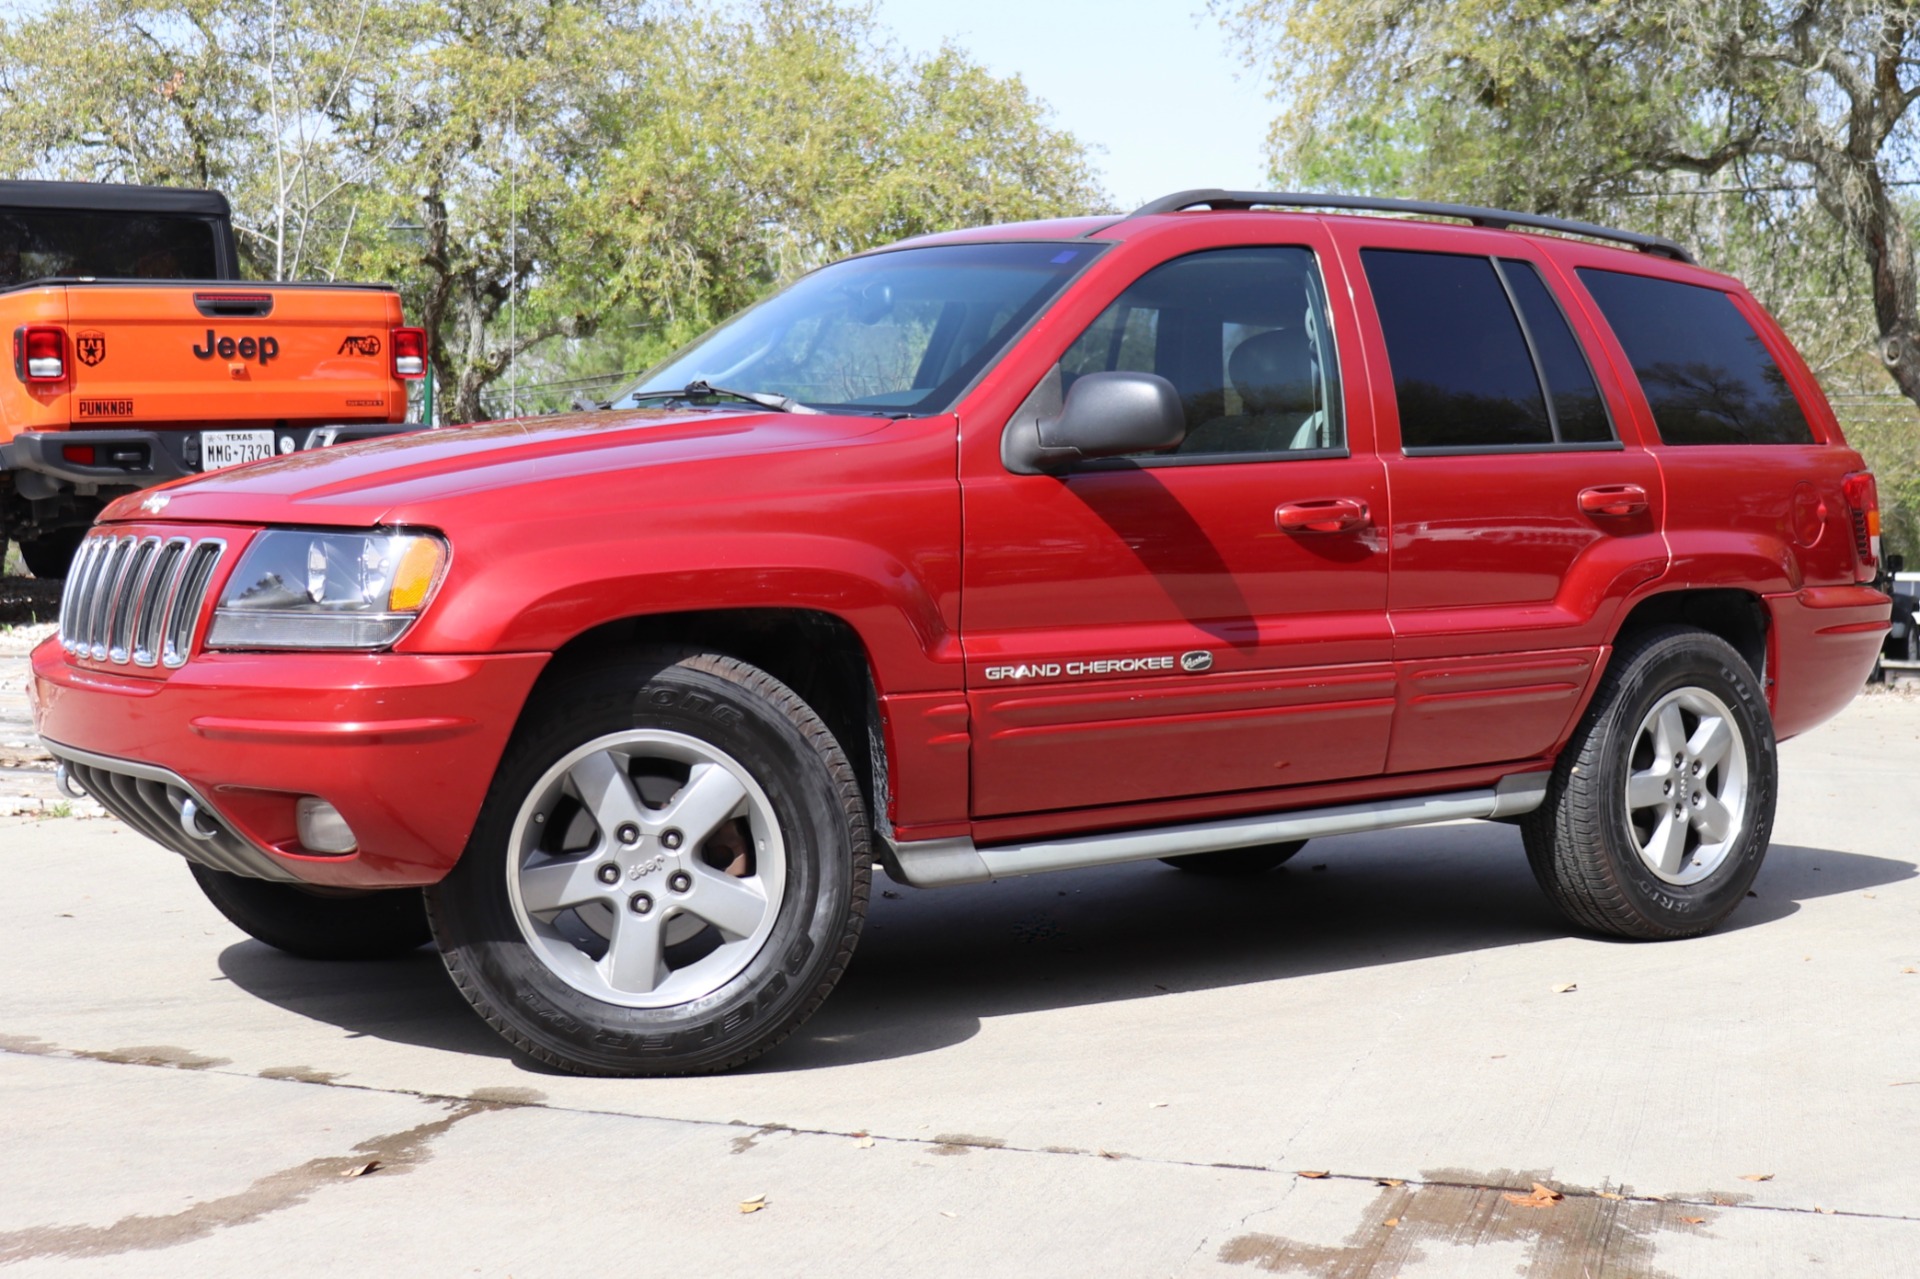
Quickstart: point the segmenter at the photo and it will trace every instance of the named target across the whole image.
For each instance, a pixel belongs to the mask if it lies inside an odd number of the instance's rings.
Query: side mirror
[[[1002,458],[1009,471],[1020,474],[1046,474],[1063,470],[1080,460],[1175,448],[1186,438],[1186,420],[1178,392],[1169,381],[1157,375],[1137,372],[1098,372],[1079,377],[1062,403],[1058,368],[1045,378],[1011,419],[1002,438]]]

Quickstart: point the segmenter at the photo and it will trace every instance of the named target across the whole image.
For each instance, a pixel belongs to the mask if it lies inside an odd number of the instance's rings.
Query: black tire
[[[1185,872],[1212,877],[1252,877],[1270,872],[1294,857],[1307,844],[1305,839],[1238,849],[1192,854],[1160,859],[1167,864]]]
[[[80,544],[88,531],[82,527],[60,529],[31,539],[20,539],[18,543],[24,564],[34,577],[45,580],[60,580],[65,578]]]
[[[715,1072],[737,1067],[783,1041],[819,1007],[845,970],[861,932],[870,889],[871,865],[866,807],[850,761],[818,715],[788,687],[754,666],[717,654],[674,649],[581,668],[542,684],[507,750],[465,853],[451,874],[427,892],[428,913],[450,975],[481,1016],[521,1052],[554,1068],[594,1075],[671,1075]],[[739,969],[690,1001],[631,1007],[611,982],[600,997],[578,982],[590,974],[552,938],[563,923],[578,933],[585,915],[519,913],[527,861],[574,857],[557,828],[587,818],[592,849],[579,864],[679,847],[664,835],[637,834],[616,846],[576,796],[568,820],[527,827],[522,847],[514,847],[516,822],[546,822],[545,797],[574,784],[555,771],[595,744],[622,734],[676,734],[744,769],[785,852],[778,905],[768,895],[765,941],[730,939],[751,955]],[[675,962],[669,927],[690,920],[665,888],[707,853],[689,838],[678,863],[658,852],[649,863],[618,866],[608,893],[651,887],[665,905],[658,926],[668,941],[662,970]],[[662,807],[648,799],[639,760],[626,760],[626,777],[648,808]],[[608,964],[623,916],[605,939]]]
[[[1557,763],[1543,805],[1520,822],[1531,869],[1548,896],[1575,923],[1595,931],[1639,939],[1671,939],[1703,934],[1718,925],[1740,904],[1760,867],[1769,843],[1777,793],[1777,762],[1773,729],[1759,681],[1736,650],[1717,636],[1685,627],[1660,627],[1621,639],[1591,704]],[[1702,694],[1722,708],[1741,739],[1718,763],[1691,777],[1672,798],[1690,813],[1694,792],[1715,800],[1713,785],[1725,787],[1737,753],[1746,765],[1738,833],[1723,841],[1710,868],[1704,858],[1680,873],[1702,875],[1696,882],[1671,882],[1644,859],[1634,813],[1658,812],[1664,822],[1664,799],[1656,809],[1631,809],[1627,790],[1636,751],[1648,751],[1652,740],[1643,733],[1661,704]],[[1706,839],[1687,819],[1680,822],[1682,841]],[[1692,771],[1691,764],[1674,770],[1674,779]]]
[[[419,889],[398,889],[339,895],[239,876],[190,863],[191,873],[208,899],[231,922],[256,939],[295,956],[318,960],[371,960],[393,958],[432,941]]]

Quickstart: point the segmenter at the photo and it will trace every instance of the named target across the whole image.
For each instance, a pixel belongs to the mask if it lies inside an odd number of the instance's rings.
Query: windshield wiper
[[[632,396],[635,403],[649,399],[690,400],[708,397],[726,397],[743,401],[776,411],[800,414],[819,414],[823,411],[811,408],[790,397],[769,393],[752,392],[716,386],[703,379],[697,379],[679,391],[638,392]]]

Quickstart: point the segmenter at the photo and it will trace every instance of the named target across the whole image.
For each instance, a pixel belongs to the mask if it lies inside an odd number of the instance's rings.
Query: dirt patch
[[[1394,1274],[1427,1258],[1429,1247],[1471,1248],[1486,1244],[1519,1243],[1529,1252],[1522,1271],[1533,1279],[1675,1279],[1652,1264],[1658,1237],[1666,1232],[1708,1230],[1719,1210],[1696,1202],[1673,1202],[1558,1186],[1564,1197],[1540,1207],[1520,1202],[1536,1181],[1554,1185],[1544,1173],[1498,1170],[1488,1175],[1448,1169],[1424,1174],[1422,1181],[1381,1188],[1352,1233],[1339,1245],[1308,1244],[1269,1233],[1244,1233],[1224,1242],[1217,1253],[1220,1261],[1268,1273],[1310,1276],[1314,1279],[1363,1279]],[[1729,1207],[1738,1196],[1719,1194],[1711,1202]]]
[[[76,1050],[73,1056],[109,1063],[146,1065],[188,1070],[204,1070],[230,1064],[230,1059],[204,1056],[188,1049],[163,1045],[146,1045],[103,1051]]]
[[[791,1133],[795,1130],[788,1126],[779,1124],[768,1124],[757,1127],[752,1133],[731,1139],[730,1145],[732,1154],[743,1154],[755,1147],[762,1138],[775,1133]]]
[[[480,1087],[469,1094],[469,1100],[504,1108],[538,1105],[547,1101],[547,1094],[537,1089],[512,1086]]]
[[[1005,1146],[1005,1141],[999,1138],[959,1133],[937,1135],[933,1140],[936,1144],[931,1153],[942,1156],[953,1156],[966,1154],[973,1149],[999,1149]]]
[[[304,1066],[282,1066],[262,1069],[259,1073],[259,1078],[323,1085],[330,1084],[342,1077],[339,1073],[322,1071]]]

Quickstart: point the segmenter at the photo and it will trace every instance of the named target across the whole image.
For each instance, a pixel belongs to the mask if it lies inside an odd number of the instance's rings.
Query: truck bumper
[[[1769,692],[1777,736],[1782,740],[1811,729],[1839,712],[1861,691],[1889,631],[1890,598],[1868,586],[1806,587],[1800,591],[1763,597],[1770,614]]]
[[[441,656],[385,654],[202,654],[164,679],[129,677],[72,663],[55,636],[35,648],[30,693],[38,730],[68,779],[144,834],[198,863],[254,877],[340,888],[381,888],[433,884],[455,864],[465,846],[515,721],[548,655]],[[299,842],[295,805],[309,795],[333,804],[357,838],[357,850],[340,856],[313,852]]]
[[[201,472],[199,430],[104,429],[24,432],[0,447],[0,472],[13,472],[15,488],[26,498],[49,497],[62,490],[82,486],[138,489]],[[276,433],[279,451],[284,453],[422,430],[420,423],[376,423],[282,429]]]

